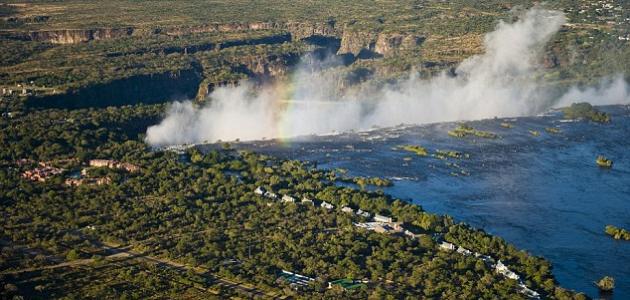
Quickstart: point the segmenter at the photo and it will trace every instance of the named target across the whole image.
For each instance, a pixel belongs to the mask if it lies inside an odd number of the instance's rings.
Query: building
[[[454,244],[443,241],[439,246],[439,248],[443,250],[452,251],[456,249],[456,246]]]
[[[334,209],[334,205],[331,204],[325,201],[323,201],[320,206],[320,207],[324,208],[328,210],[330,210]]]
[[[351,290],[359,288],[366,287],[365,283],[367,283],[367,280],[361,281],[349,279],[340,279],[334,281],[328,282],[328,289],[330,289],[337,286],[342,288],[344,290]]]
[[[64,172],[65,169],[57,168],[40,163],[40,167],[30,170],[23,172],[21,175],[23,178],[34,181],[45,182],[48,178],[53,176],[58,175]]]
[[[265,194],[266,190],[260,186],[256,188],[254,192],[256,194],[262,196]]]
[[[276,199],[278,198],[277,194],[268,191],[264,193],[264,196],[270,199]]]
[[[314,201],[305,197],[303,199],[302,197],[301,203],[305,205],[315,206],[314,205]]]
[[[289,203],[295,203],[295,201],[296,201],[294,197],[287,195],[283,195],[281,199],[282,202]]]
[[[523,283],[519,283],[519,287],[521,288],[521,293],[522,293],[528,297],[534,299],[540,299],[540,294],[537,292],[529,288],[524,284]]]
[[[377,214],[374,216],[374,221],[378,222],[391,223],[393,222],[393,218],[384,216]]]
[[[110,184],[112,181],[110,177],[101,177],[97,178],[70,178],[66,179],[64,183],[69,186],[78,186],[86,184],[87,185],[103,185]]]
[[[130,163],[118,163],[117,168],[122,169],[128,172],[130,172],[132,173],[140,171],[140,167]]]
[[[354,214],[354,210],[351,208],[347,206],[343,206],[345,207],[342,207],[341,211],[346,213],[353,214]]]
[[[508,268],[503,264],[501,260],[500,259],[495,267],[495,269],[496,271],[501,274],[508,278],[515,280],[520,280],[520,276],[515,273]]]
[[[355,226],[361,228],[379,233],[390,234],[399,234],[404,232],[404,228],[401,225],[401,223],[394,223],[372,222],[366,222],[364,223],[354,223]]]
[[[418,236],[412,232],[408,230],[404,230],[403,234],[404,232],[404,236],[405,235],[413,239],[414,239]]]
[[[295,289],[302,287],[308,286],[309,282],[314,281],[315,279],[302,275],[284,270],[283,269],[277,281],[283,281],[289,283],[290,286]]]
[[[115,160],[97,159],[93,159],[88,162],[89,166],[92,167],[104,167],[114,169],[121,169],[130,172],[136,172],[140,170],[141,169],[137,166],[133,164],[127,163],[122,163]]]
[[[88,162],[88,163],[90,167],[104,167],[113,168],[115,163],[116,162],[112,160],[100,159],[93,159]]]
[[[460,246],[457,248],[457,252],[464,255],[472,255],[473,253],[471,251]]]
[[[362,217],[369,218],[371,216],[369,212],[364,211],[360,209],[358,209],[356,213],[357,215]]]

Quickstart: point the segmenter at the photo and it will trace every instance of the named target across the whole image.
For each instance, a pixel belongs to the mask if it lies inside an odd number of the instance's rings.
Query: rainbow
[[[293,124],[292,116],[294,116],[293,112],[295,111],[297,86],[295,76],[291,74],[291,78],[287,80],[277,80],[273,85],[271,93],[274,97],[273,106],[274,115],[273,117],[275,121],[272,133],[272,136],[276,137],[280,145],[286,147],[290,146],[291,137],[294,135],[292,130]]]

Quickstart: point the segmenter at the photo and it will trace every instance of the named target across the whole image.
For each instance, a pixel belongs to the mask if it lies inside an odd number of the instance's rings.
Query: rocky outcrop
[[[77,30],[56,30],[32,32],[29,33],[30,40],[37,41],[48,42],[56,44],[68,44],[85,42],[93,40],[101,40],[129,36],[133,34],[133,28],[103,28],[99,29]]]
[[[332,21],[321,23],[299,22],[293,22],[285,23],[282,27],[282,29],[288,31],[294,39],[303,39],[311,37],[337,37],[341,35],[341,33],[336,27],[336,23]]]
[[[341,55],[346,54],[351,54],[357,56],[362,52],[370,51],[370,52],[374,51],[375,46],[376,42],[377,34],[373,32],[363,32],[357,31],[345,30],[342,35],[341,40],[341,44],[337,54]]]
[[[25,32],[7,31],[0,33],[4,38],[22,40],[45,42],[56,44],[70,44],[99,40],[130,36],[134,33],[134,29],[129,27],[130,28],[110,28],[88,29],[69,29],[53,30],[39,31]]]
[[[297,65],[300,60],[300,55],[295,53],[289,53],[282,55],[254,56],[247,56],[238,58],[238,60],[225,63],[231,67],[231,72],[243,74],[244,78],[248,78],[254,81],[263,82],[283,77],[288,75],[293,66]],[[223,86],[236,85],[239,80],[227,81],[213,81],[208,79],[204,79],[199,86],[196,97],[196,101],[203,101],[216,87]]]
[[[416,48],[421,45],[425,38],[420,36],[413,35],[393,34],[379,34],[375,44],[374,52],[375,52],[384,56],[391,56],[395,54],[401,50],[408,50]]]
[[[367,58],[382,56],[391,56],[402,50],[409,50],[420,46],[424,40],[424,37],[410,34],[386,33],[365,32],[355,31],[345,31],[342,36],[340,48],[337,53],[340,54],[352,54],[357,57],[361,58],[363,56]]]
[[[266,30],[276,30],[285,31],[291,34],[292,39],[297,40],[307,38],[313,36],[337,36],[340,34],[336,29],[334,21],[320,23],[304,22],[264,22],[242,23],[232,23],[224,24],[214,23],[194,26],[180,27],[172,27],[161,30],[160,33],[176,36],[200,33],[225,32],[251,31]]]
[[[179,36],[184,35],[201,33],[224,32],[249,31],[250,30],[267,30],[278,29],[277,24],[273,22],[258,22],[254,23],[233,23],[223,24],[215,23],[192,26],[182,26],[172,27],[160,30],[160,33],[173,36]]]
[[[258,78],[268,78],[285,76],[288,72],[290,68],[298,63],[300,58],[298,54],[288,54],[284,55],[271,55],[262,57],[260,56],[252,56],[239,59],[238,67],[242,73],[245,73],[251,77]]]
[[[201,102],[205,101],[210,93],[217,88],[221,87],[230,86],[237,86],[238,84],[238,80],[213,82],[206,79],[199,84],[199,86],[195,99],[197,102]]]
[[[164,28],[134,28],[130,27],[120,28],[73,29],[68,29],[33,31],[29,32],[8,30],[0,33],[0,37],[11,39],[47,42],[58,44],[69,44],[130,36],[145,36],[155,34],[163,34],[171,36],[178,36],[201,33],[250,31],[271,30],[283,31],[289,33],[292,40],[297,40],[315,36],[321,36],[330,37],[340,35],[335,26],[335,21],[333,21],[319,23],[307,22],[263,22],[241,23],[231,23],[223,24],[215,23],[192,26],[179,26]]]
[[[227,41],[221,44],[212,45],[184,46],[163,51],[168,52],[190,53],[224,48],[239,45],[280,43],[298,40],[304,40],[308,42],[336,44],[337,54],[351,54],[355,57],[371,57],[375,55],[389,56],[402,49],[411,49],[421,44],[424,38],[419,36],[406,34],[381,33],[370,31],[364,31],[339,27],[334,20],[325,22],[267,22],[233,23],[221,24],[215,23],[191,26],[180,26],[164,28],[143,28],[135,29],[130,27],[120,28],[70,29],[35,31],[30,32],[8,31],[0,32],[0,36],[5,38],[46,42],[57,44],[69,44],[131,36],[145,36],[157,34],[163,34],[171,36],[177,36],[202,33],[239,32],[270,30],[282,32],[272,36],[249,39],[245,39],[241,41]],[[112,56],[119,56],[118,52]]]

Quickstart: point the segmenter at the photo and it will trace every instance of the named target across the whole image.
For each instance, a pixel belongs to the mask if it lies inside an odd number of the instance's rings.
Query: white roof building
[[[325,201],[323,201],[320,206],[320,207],[330,210],[334,208],[334,205],[331,204]]]
[[[370,217],[370,213],[362,210],[360,209],[358,209],[356,213],[357,215],[368,218]]]
[[[345,207],[342,207],[341,211],[347,213],[354,214],[354,210],[351,208],[347,206],[343,206]]]
[[[254,192],[255,194],[260,195],[264,195],[266,191],[265,189],[259,186],[259,187],[256,188]]]
[[[520,280],[520,276],[515,273],[508,268],[499,260],[496,266],[495,267],[496,271],[501,274],[508,278],[516,280]]]
[[[287,195],[283,195],[281,200],[282,202],[291,203],[295,203],[295,198],[291,196]]]
[[[374,221],[378,222],[382,222],[389,223],[393,222],[393,219],[391,217],[381,216],[383,215],[376,214],[374,217]]]
[[[412,232],[408,230],[404,230],[404,232],[403,233],[413,239],[417,238],[416,237],[416,234],[415,234]]]
[[[302,197],[301,203],[303,204],[307,204],[313,206],[314,204],[313,200],[309,199],[305,197],[303,199]]]
[[[271,199],[277,199],[278,197],[275,193],[269,192],[265,192],[264,196]]]
[[[498,272],[507,271],[510,269],[506,268],[508,267],[504,265],[501,260],[498,260],[497,264],[496,264],[495,268]]]
[[[440,249],[447,250],[451,251],[456,249],[455,245],[451,243],[446,242],[442,242],[439,246]]]
[[[469,250],[467,249],[460,246],[459,246],[457,250],[458,253],[465,255],[469,255],[474,254]]]

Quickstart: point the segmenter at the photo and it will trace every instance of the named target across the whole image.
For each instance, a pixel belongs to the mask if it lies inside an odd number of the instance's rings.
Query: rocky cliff
[[[287,76],[293,66],[298,64],[300,60],[300,55],[293,53],[288,53],[283,55],[251,56],[247,56],[241,57],[234,61],[229,61],[225,64],[230,66],[232,73],[238,74],[242,74],[244,78],[248,78],[255,81],[262,82]],[[216,87],[230,85],[234,85],[238,84],[238,80],[227,80],[213,81],[212,79],[206,78],[201,82],[196,95],[196,100],[201,101],[205,99]],[[212,77],[212,73],[210,73],[208,77]]]
[[[131,36],[134,32],[134,28],[101,28],[97,29],[70,29],[41,31],[36,31],[25,33],[14,33],[9,36],[18,39],[44,42],[48,42],[56,44],[69,44],[85,42],[93,40],[98,40],[109,39],[127,36]]]
[[[268,30],[274,30],[285,31],[291,34],[292,39],[297,40],[307,38],[313,36],[337,36],[341,33],[335,28],[335,22],[331,21],[322,23],[302,22],[264,22],[242,23],[234,23],[222,24],[216,23],[194,26],[185,26],[166,28],[158,32],[168,35],[177,36],[198,33],[227,32],[247,31]]]
[[[391,56],[402,50],[409,50],[420,46],[425,39],[421,36],[410,34],[387,33],[367,32],[353,31],[345,30],[341,39],[341,46],[336,54],[352,54],[357,57],[365,56],[369,57],[380,56]]]
[[[375,52],[384,56],[391,56],[395,54],[399,51],[410,50],[419,47],[425,39],[424,37],[415,35],[391,34],[379,34],[375,43],[374,52]]]
[[[271,55],[263,57],[259,56],[250,56],[242,58],[236,63],[237,68],[242,72],[245,73],[251,77],[261,78],[268,77],[278,77],[285,76],[288,72],[289,68],[295,65],[299,62],[299,56],[295,54],[287,54],[285,55]]]
[[[349,30],[344,30],[344,31],[341,37],[341,45],[337,53],[337,54],[341,55],[346,54],[351,54],[357,57],[361,52],[370,51],[370,52],[374,51],[377,35],[377,33],[369,31],[365,32]]]
[[[267,30],[276,30],[287,34],[279,34],[277,38],[266,38],[253,44],[284,42],[317,38],[333,38],[341,41],[337,54],[351,54],[357,57],[362,53],[366,55],[377,54],[387,56],[393,54],[398,50],[416,47],[421,44],[424,38],[416,35],[389,33],[381,33],[370,31],[351,30],[339,25],[333,20],[325,22],[268,22],[234,23],[223,24],[215,23],[193,26],[180,26],[165,28],[155,28],[151,29],[143,28],[138,29],[129,27],[119,28],[68,29],[26,32],[14,31],[8,31],[0,32],[0,36],[5,38],[46,42],[57,44],[69,44],[131,36],[143,36],[155,34],[163,34],[173,36],[178,36],[199,33],[250,31]],[[195,53],[194,49],[187,49]]]

